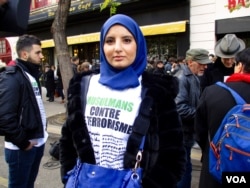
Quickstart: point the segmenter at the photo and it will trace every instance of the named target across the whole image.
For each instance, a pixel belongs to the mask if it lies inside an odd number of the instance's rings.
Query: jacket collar
[[[250,83],[250,74],[245,74],[235,73],[231,75],[226,81],[227,82],[237,82],[241,81],[245,82]]]

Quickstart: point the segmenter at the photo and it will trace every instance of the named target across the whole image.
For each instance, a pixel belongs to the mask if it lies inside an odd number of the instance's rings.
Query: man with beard
[[[40,73],[40,66],[43,56],[41,46],[41,41],[36,37],[32,35],[24,35],[19,37],[16,46],[16,50],[18,57],[16,60],[16,66],[6,67],[5,71],[1,72],[0,77],[1,82],[0,83],[0,134],[5,136],[5,159],[8,165],[9,171],[8,188],[14,188],[21,187],[30,188],[34,187],[34,183],[38,173],[39,167],[44,151],[45,143],[48,137],[48,133],[46,131],[46,116],[41,96],[41,89],[39,81]]]
[[[179,92],[176,97],[175,100],[177,106],[177,110],[179,114],[182,121],[182,127],[184,138],[184,144],[186,151],[186,170],[184,175],[177,185],[178,188],[191,188],[192,173],[191,154],[191,150],[194,144],[194,119],[197,105],[199,100],[200,94],[200,82],[198,76],[202,76],[207,67],[207,65],[211,62],[208,57],[208,51],[204,49],[200,48],[195,48],[193,49],[189,49],[186,53],[186,60],[187,66],[183,66],[175,75],[179,81]]]

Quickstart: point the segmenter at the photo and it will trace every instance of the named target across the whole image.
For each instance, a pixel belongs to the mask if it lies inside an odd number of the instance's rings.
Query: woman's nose
[[[122,47],[121,46],[121,42],[120,41],[116,41],[115,46],[115,51],[121,51]]]

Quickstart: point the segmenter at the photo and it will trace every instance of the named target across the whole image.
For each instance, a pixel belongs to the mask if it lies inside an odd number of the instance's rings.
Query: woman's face
[[[123,69],[131,65],[134,61],[136,57],[137,45],[135,40],[132,34],[124,27],[120,25],[115,25],[111,27],[106,35],[104,43],[104,53],[107,60],[109,64],[113,67],[117,69]]]

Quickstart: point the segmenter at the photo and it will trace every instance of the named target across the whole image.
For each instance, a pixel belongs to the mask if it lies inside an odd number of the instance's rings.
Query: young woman
[[[76,164],[77,157],[82,162],[120,170],[134,167],[138,146],[142,142],[138,138],[139,133],[146,131],[146,136],[141,165],[143,169],[143,177],[142,184],[144,188],[161,187],[175,187],[178,181],[184,172],[185,160],[185,151],[183,145],[183,137],[180,123],[174,99],[178,91],[178,83],[175,77],[164,75],[157,75],[145,72],[147,61],[147,49],[144,37],[139,27],[135,21],[126,15],[117,14],[108,19],[104,24],[101,30],[100,47],[100,74],[95,74],[91,76],[89,83],[84,81],[86,77],[86,73],[76,76],[71,80],[68,92],[68,117],[62,129],[62,136],[60,140],[60,152],[61,172],[63,184],[67,182],[67,172],[71,170]],[[146,98],[153,102],[150,108],[140,108],[141,104]],[[139,128],[134,129],[134,125],[139,122]],[[84,95],[84,87],[88,89]],[[142,118],[136,118],[142,113]],[[147,117],[150,121],[144,121]]]

